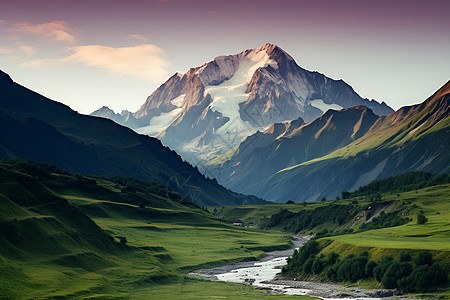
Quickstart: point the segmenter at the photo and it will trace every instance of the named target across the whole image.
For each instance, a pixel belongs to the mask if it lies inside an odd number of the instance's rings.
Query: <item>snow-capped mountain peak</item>
[[[138,127],[125,123],[140,133],[159,137],[165,144],[178,151],[188,160],[195,164],[208,160],[224,153],[236,146],[248,136],[258,131],[263,131],[272,124],[294,120],[300,117],[307,122],[317,118],[329,109],[347,108],[358,105],[366,105],[379,115],[388,114],[394,111],[387,105],[361,98],[351,87],[341,80],[336,81],[316,72],[310,72],[298,66],[292,57],[276,45],[268,43],[259,47],[246,50],[234,55],[220,56],[200,66],[190,69],[184,74],[176,73],[147,98],[143,106],[132,115],[137,121]]]

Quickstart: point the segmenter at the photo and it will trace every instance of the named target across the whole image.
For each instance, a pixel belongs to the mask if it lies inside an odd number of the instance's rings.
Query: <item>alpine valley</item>
[[[150,95],[138,111],[117,113],[104,106],[89,116],[80,114],[13,81],[9,75],[0,70],[0,299],[321,299],[450,299],[450,239],[450,81],[423,102],[394,111],[385,103],[361,98],[346,82],[300,68],[292,57],[276,45],[267,44],[238,54],[218,57],[183,74],[176,73]]]
[[[306,201],[335,198],[344,190],[352,191],[375,180],[409,171],[423,170],[433,172],[448,172],[450,159],[448,117],[448,83],[422,104],[403,108],[395,112],[383,102],[361,98],[350,86],[341,80],[336,81],[316,72],[310,72],[298,66],[292,57],[276,45],[268,43],[260,47],[247,50],[235,55],[221,56],[196,68],[192,68],[185,74],[176,73],[156,90],[136,113],[124,112],[117,114],[104,106],[91,115],[106,117],[131,128],[140,133],[157,137],[162,143],[175,150],[185,159],[198,167],[201,172],[234,191],[255,195],[270,201]]]

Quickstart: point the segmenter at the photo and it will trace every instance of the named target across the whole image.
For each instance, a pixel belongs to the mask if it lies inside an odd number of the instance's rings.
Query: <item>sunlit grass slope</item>
[[[201,267],[259,258],[264,254],[264,250],[287,248],[291,245],[289,236],[280,232],[269,232],[232,226],[229,221],[221,220],[198,208],[190,208],[160,196],[120,192],[124,187],[105,180],[95,179],[97,183],[88,186],[67,184],[75,179],[72,174],[52,174],[49,178],[37,179],[25,174],[1,167],[0,175],[0,299],[11,299],[198,299],[216,297],[224,297],[228,299],[291,298],[283,295],[268,295],[265,291],[242,285],[221,283],[185,278],[186,273]],[[49,182],[60,191],[65,192],[63,197],[43,185],[39,181]]]

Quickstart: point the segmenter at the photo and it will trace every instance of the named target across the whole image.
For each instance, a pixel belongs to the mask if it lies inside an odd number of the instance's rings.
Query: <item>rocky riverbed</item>
[[[286,264],[287,257],[291,256],[293,252],[307,242],[312,236],[297,236],[293,243],[293,248],[288,250],[268,252],[266,256],[259,261],[245,262],[206,269],[200,269],[187,275],[190,276],[212,280],[217,280],[231,282],[246,283],[258,287],[271,289],[273,293],[280,293],[294,295],[306,295],[315,296],[324,299],[394,299],[407,299],[397,296],[395,291],[391,290],[375,289],[363,289],[352,287],[347,287],[337,284],[309,281],[300,281],[287,279],[278,277],[277,274],[281,271],[281,267]]]

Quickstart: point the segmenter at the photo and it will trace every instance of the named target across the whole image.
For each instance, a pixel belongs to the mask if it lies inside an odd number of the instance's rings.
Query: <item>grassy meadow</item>
[[[35,179],[30,176],[4,168],[0,168],[0,223],[0,299],[205,299],[218,298],[235,299],[262,298],[291,299],[292,296],[272,295],[266,290],[258,289],[247,285],[208,281],[185,277],[188,272],[204,267],[221,265],[244,260],[253,260],[263,257],[264,251],[288,248],[292,245],[290,235],[279,231],[268,231],[232,226],[230,221],[218,219],[200,208],[187,207],[155,194],[121,193],[122,187],[106,180],[98,180],[95,185],[72,184],[72,175],[53,174],[46,178]],[[40,183],[52,186],[52,191]]]
[[[295,213],[319,211],[331,205],[343,205],[358,214],[339,225],[331,216],[324,221],[304,230],[300,234],[318,233],[328,228],[328,234],[318,240],[324,254],[333,251],[341,255],[355,254],[368,250],[373,260],[385,255],[398,256],[401,251],[409,251],[414,258],[422,251],[429,250],[438,261],[448,269],[450,265],[450,213],[450,184],[429,187],[408,192],[383,194],[377,205],[380,211],[374,212],[373,218],[382,211],[411,219],[407,223],[399,226],[361,231],[360,227],[367,220],[363,218],[373,200],[365,197],[304,203],[278,203],[202,209],[194,206],[189,207],[155,193],[131,192],[116,182],[100,178],[82,178],[78,175],[54,173],[32,176],[0,166],[0,299],[209,299],[213,298],[236,299],[262,298],[301,299],[305,297],[270,294],[267,290],[254,288],[248,285],[206,281],[187,277],[187,273],[202,268],[261,258],[266,251],[290,248],[292,232],[284,232],[275,227],[270,230],[257,229],[258,226],[266,226],[271,217],[285,210]],[[230,225],[234,219],[241,219],[248,224],[254,224],[249,228]],[[424,224],[417,224],[417,215],[421,211],[429,220]],[[446,297],[449,289],[445,288],[437,294]],[[225,216],[220,219],[213,215]]]

